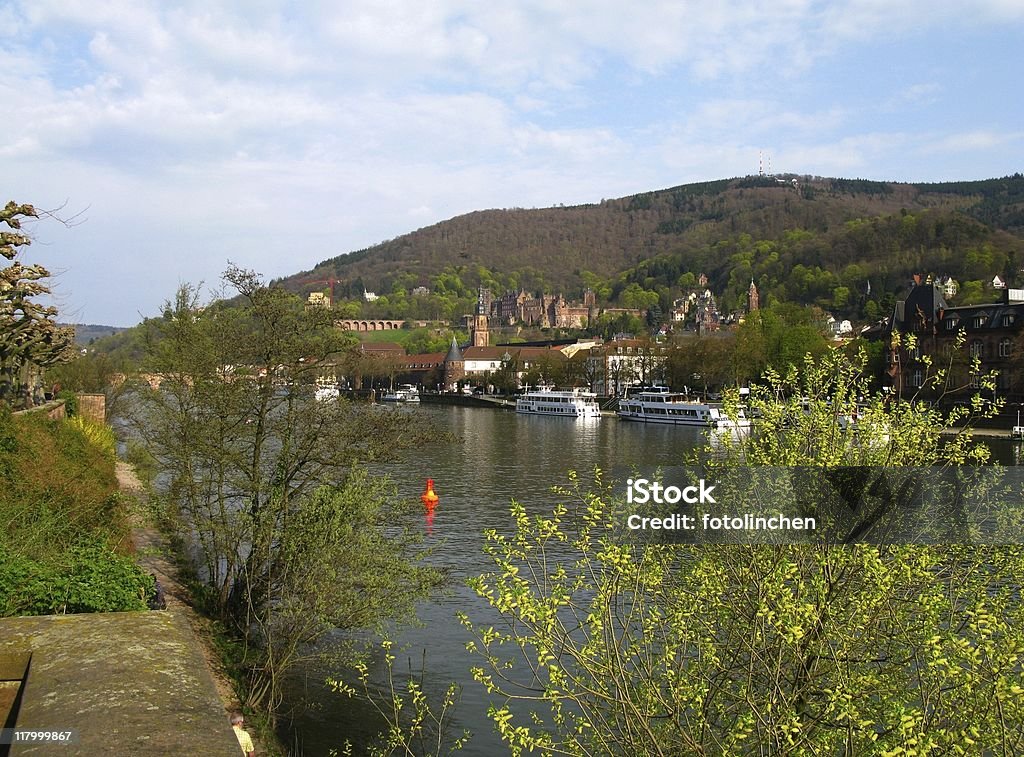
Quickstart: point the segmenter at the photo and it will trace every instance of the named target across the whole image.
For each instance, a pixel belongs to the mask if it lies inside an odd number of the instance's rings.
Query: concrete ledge
[[[13,744],[10,755],[152,755],[185,754],[238,757],[239,746],[201,655],[183,619],[174,612],[151,612],[62,615],[0,619],[0,656],[32,654],[15,723],[18,729],[78,731],[77,744]]]

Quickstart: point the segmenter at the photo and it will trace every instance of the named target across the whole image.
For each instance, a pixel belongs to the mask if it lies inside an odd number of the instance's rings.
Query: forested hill
[[[936,184],[909,184],[799,176],[751,177],[685,185],[582,206],[479,211],[447,220],[364,250],[338,256],[279,283],[302,293],[325,286],[317,280],[337,279],[335,298],[356,297],[365,289],[379,292],[430,284],[445,269],[456,272],[464,284],[559,291],[576,298],[584,286],[594,286],[605,299],[616,300],[632,284],[667,297],[690,283],[690,274],[706,273],[727,307],[742,298],[752,277],[767,297],[822,305],[854,316],[871,317],[904,287],[915,272],[952,276],[964,285],[990,280],[996,274],[1015,283],[1024,259],[1024,177],[1020,173],[1002,179]]]

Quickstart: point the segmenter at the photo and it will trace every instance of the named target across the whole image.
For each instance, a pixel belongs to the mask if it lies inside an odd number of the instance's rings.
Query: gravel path
[[[225,709],[225,723],[231,712],[242,711],[230,679],[225,672],[215,651],[209,621],[194,610],[188,589],[177,580],[177,570],[171,557],[172,551],[164,536],[152,525],[145,509],[145,490],[130,463],[118,460],[116,473],[120,489],[134,498],[132,510],[132,540],[137,563],[147,572],[155,575],[163,590],[168,611],[178,612],[185,617],[201,651]],[[257,754],[262,753],[257,742]]]

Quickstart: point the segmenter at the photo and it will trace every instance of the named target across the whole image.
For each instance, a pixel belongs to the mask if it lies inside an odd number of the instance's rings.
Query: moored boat
[[[671,392],[666,388],[657,388],[650,390],[643,390],[619,400],[618,417],[623,420],[636,422],[724,429],[748,429],[752,422],[745,417],[742,409],[738,409],[736,418],[730,418],[721,405],[691,400],[684,394]]]
[[[408,403],[416,403],[420,402],[420,397],[418,388],[411,384],[403,384],[385,394],[381,399],[385,402]]]
[[[318,380],[315,387],[314,396],[317,401],[322,402],[330,402],[338,399],[340,395],[340,389],[336,382],[330,382],[326,380]]]
[[[593,392],[577,388],[569,390],[558,390],[548,387],[538,387],[525,393],[517,399],[515,412],[557,417],[580,418],[601,418],[601,413],[596,396]]]

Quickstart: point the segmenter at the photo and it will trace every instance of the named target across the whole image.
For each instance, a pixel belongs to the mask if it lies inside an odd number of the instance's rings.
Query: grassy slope
[[[0,521],[4,528],[0,545],[0,615],[145,609],[153,581],[139,570],[127,554],[129,529],[127,507],[117,491],[113,454],[96,439],[103,431],[85,430],[69,421],[52,421],[39,414],[15,417],[0,407]]]

